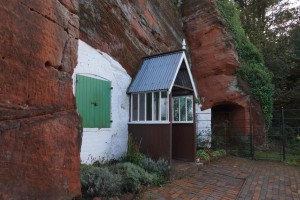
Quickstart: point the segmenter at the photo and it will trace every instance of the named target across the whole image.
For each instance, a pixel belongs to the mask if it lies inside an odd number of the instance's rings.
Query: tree
[[[287,108],[287,105],[293,107],[297,106],[295,102],[299,102],[300,90],[299,81],[299,62],[300,58],[299,54],[300,42],[299,18],[300,10],[299,8],[291,8],[289,0],[233,0],[238,4],[241,11],[240,17],[242,22],[243,27],[250,40],[258,47],[264,56],[265,64],[274,74],[273,81],[275,88],[275,108],[283,105]]]

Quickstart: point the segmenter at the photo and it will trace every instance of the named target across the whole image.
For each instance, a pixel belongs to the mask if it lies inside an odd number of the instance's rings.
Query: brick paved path
[[[201,199],[214,200],[223,199],[230,200],[234,199],[245,200],[251,199],[272,200],[279,200],[283,199],[300,200],[300,169],[292,166],[287,166],[282,163],[263,161],[256,161],[234,157],[227,157],[214,162],[208,165],[191,177],[178,180],[159,188],[153,188],[144,193],[141,199],[175,199],[179,200],[192,199]]]

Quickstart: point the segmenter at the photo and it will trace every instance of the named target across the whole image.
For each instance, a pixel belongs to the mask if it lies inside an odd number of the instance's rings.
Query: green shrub
[[[156,178],[154,183],[153,181],[153,184],[158,185],[165,183],[165,178],[169,176],[170,174],[170,167],[168,161],[167,161],[164,159],[160,159],[157,161],[156,162],[150,158],[146,157],[139,163],[139,166],[146,170],[148,172],[153,174],[153,173],[157,175],[157,180]]]
[[[205,150],[197,150],[196,154],[200,159],[201,160],[207,161],[211,159],[212,158],[218,158],[226,156],[226,151],[223,149],[219,150],[211,151],[207,149]]]
[[[226,151],[225,150],[225,155],[224,154],[224,150],[218,150],[211,152],[211,155],[216,158],[219,158],[225,156],[226,155]]]
[[[128,147],[127,156],[124,160],[132,163],[137,164],[141,162],[145,157],[141,152],[140,154],[139,145],[136,144],[133,140],[133,139],[131,135],[129,135],[128,140]]]
[[[196,154],[200,159],[201,160],[208,161],[210,158],[209,154],[204,150],[197,150]]]
[[[150,158],[146,157],[139,163],[139,166],[146,170],[147,172],[152,173],[156,173],[163,176],[169,176],[170,171],[170,167],[168,161],[164,159],[160,159],[156,162]]]
[[[90,165],[83,165],[81,166],[80,177],[82,188],[82,193],[84,197],[94,197],[98,196],[103,197],[109,197],[116,196],[121,194],[122,178],[119,174],[115,174],[110,171],[107,167],[101,168],[102,167],[97,167]]]
[[[144,159],[140,161],[139,166],[146,170],[147,172],[151,173],[155,173],[159,170],[157,170],[157,166],[155,161],[148,157],[145,157]]]
[[[226,150],[222,149],[220,150],[219,150],[221,154],[223,157],[227,155]]]
[[[156,174],[151,174],[147,172],[142,168],[132,163],[126,162],[124,163],[119,163],[114,166],[111,167],[111,168],[113,172],[122,176],[123,182],[122,189],[125,191],[136,193],[140,190],[142,185],[149,185],[155,182],[158,178]]]
[[[170,166],[167,160],[163,159],[159,159],[156,163],[157,165],[158,173],[166,177],[170,175]]]
[[[93,165],[81,165],[80,177],[81,183],[81,188],[83,197],[98,197],[107,198],[120,195],[123,192],[128,192],[137,193],[141,189],[143,185],[159,185],[163,184],[165,180],[165,176],[168,176],[170,169],[167,161],[163,159],[160,159],[156,162],[149,158],[143,157],[142,161],[140,161],[140,166],[129,162],[115,163],[102,163],[98,162]],[[144,167],[145,169],[141,168]]]

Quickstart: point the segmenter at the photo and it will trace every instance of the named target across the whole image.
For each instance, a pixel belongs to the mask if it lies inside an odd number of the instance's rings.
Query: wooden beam
[[[186,90],[193,91],[193,89],[192,88],[188,88],[183,86],[181,86],[174,84],[173,88],[174,87],[175,87]]]

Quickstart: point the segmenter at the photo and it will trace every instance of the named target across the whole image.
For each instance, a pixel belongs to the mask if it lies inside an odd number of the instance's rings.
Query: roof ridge
[[[172,51],[156,54],[152,55],[143,57],[144,61],[146,59],[150,59],[156,57],[169,55],[181,52],[185,52],[185,50],[183,49],[180,49]]]

